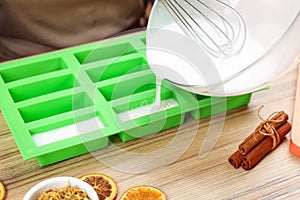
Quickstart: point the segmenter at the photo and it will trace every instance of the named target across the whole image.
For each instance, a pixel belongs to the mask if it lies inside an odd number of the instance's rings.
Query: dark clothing
[[[122,31],[137,23],[140,17],[144,15],[145,4],[145,0],[0,0],[0,60],[12,59],[49,51],[85,43],[102,39]]]

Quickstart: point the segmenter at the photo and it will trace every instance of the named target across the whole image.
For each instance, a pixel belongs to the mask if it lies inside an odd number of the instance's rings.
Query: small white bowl
[[[78,188],[86,192],[88,196],[91,200],[98,200],[98,196],[92,186],[91,186],[87,183],[77,178],[71,177],[54,177],[56,178],[51,178],[43,181],[32,187],[25,195],[23,199],[24,200],[35,200],[44,192],[50,189],[59,189],[64,187],[68,185],[69,184]]]

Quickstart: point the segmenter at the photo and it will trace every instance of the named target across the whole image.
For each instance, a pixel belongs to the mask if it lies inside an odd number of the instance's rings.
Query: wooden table
[[[187,122],[180,128],[184,133],[181,142],[178,142],[177,149],[185,148],[185,140],[193,136],[193,142],[188,147],[184,154],[171,163],[144,173],[131,173],[129,167],[120,168],[101,162],[101,158],[110,159],[117,161],[124,159],[124,155],[116,151],[110,151],[103,149],[93,153],[84,155],[45,167],[39,167],[35,160],[23,160],[6,123],[0,112],[0,178],[4,183],[8,192],[7,199],[12,200],[22,199],[23,195],[34,185],[47,178],[58,176],[70,176],[77,177],[83,174],[95,172],[104,173],[115,179],[119,188],[119,195],[131,186],[142,185],[149,185],[157,187],[163,190],[170,200],[229,199],[300,199],[300,159],[292,155],[289,151],[289,139],[285,140],[276,150],[271,153],[251,171],[245,171],[241,169],[235,169],[227,162],[227,158],[236,150],[237,146],[260,122],[257,116],[257,111],[261,104],[265,106],[261,114],[266,117],[274,111],[283,110],[287,112],[292,120],[295,91],[297,70],[293,69],[282,78],[272,83],[271,88],[254,94],[249,105],[241,108],[236,109],[227,113],[224,125],[220,137],[212,151],[205,158],[199,158],[199,151],[210,123],[210,118],[200,120],[200,124],[194,137],[192,130],[196,122],[187,116]],[[177,128],[173,128],[146,139],[140,139],[124,143],[117,140],[113,144],[132,154],[150,153],[167,145],[176,137]],[[158,157],[157,162],[151,164],[158,165],[164,160],[164,156]],[[149,164],[146,159],[145,164],[140,162],[141,166]],[[173,156],[173,152],[169,152],[169,156]]]

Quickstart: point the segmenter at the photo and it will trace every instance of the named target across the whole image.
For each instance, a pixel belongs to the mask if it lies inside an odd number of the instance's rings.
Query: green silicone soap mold
[[[194,95],[177,87],[164,80],[161,93],[163,102],[169,107],[164,110],[155,110],[151,105],[155,100],[156,87],[154,74],[150,70],[146,60],[145,51],[145,33],[138,33],[132,35],[80,46],[0,64],[0,104],[2,112],[24,159],[36,158],[40,167],[82,154],[100,149],[108,146],[110,136],[117,135],[125,142],[137,138],[152,134],[184,123],[185,114],[190,112],[195,119],[199,119],[244,105],[249,103],[252,94],[223,98],[210,97],[199,95]]]

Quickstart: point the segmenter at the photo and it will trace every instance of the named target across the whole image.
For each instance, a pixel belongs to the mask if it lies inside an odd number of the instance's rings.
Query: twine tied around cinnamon
[[[261,109],[265,106],[261,106],[258,110],[258,116],[262,121],[259,126],[255,129],[255,133],[257,133],[261,134],[265,136],[271,137],[273,139],[273,143],[272,150],[275,149],[280,142],[280,136],[278,132],[274,126],[271,124],[278,123],[284,121],[284,112],[282,111],[278,111],[271,113],[267,119],[263,119],[260,113]],[[271,119],[274,115],[278,115],[276,114],[280,114],[280,116],[277,120]],[[263,128],[266,131],[264,132],[263,133]],[[255,135],[254,136],[255,138]]]

